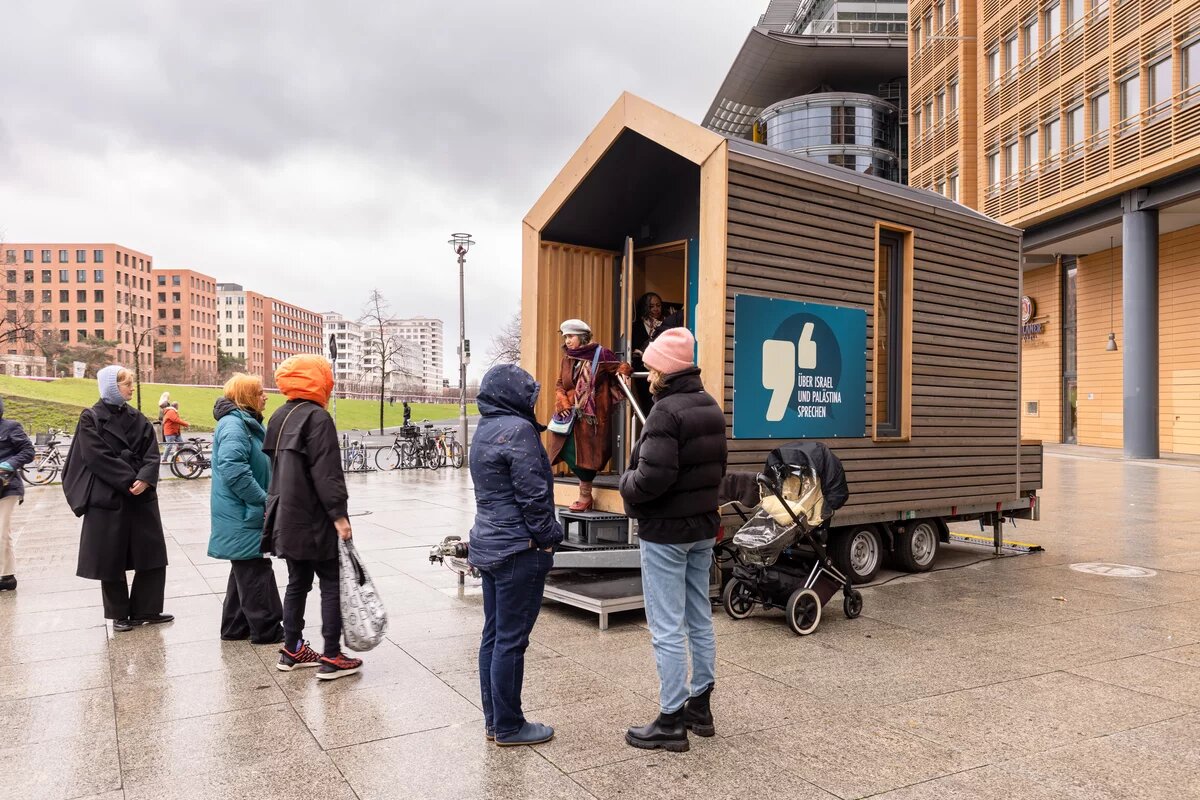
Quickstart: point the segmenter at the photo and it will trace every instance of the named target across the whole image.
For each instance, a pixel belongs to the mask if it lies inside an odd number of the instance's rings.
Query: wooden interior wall
[[[536,410],[539,420],[548,420],[553,412],[555,388],[562,356],[561,339],[556,328],[564,319],[579,318],[590,324],[597,340],[607,347],[612,347],[615,327],[614,292],[615,259],[619,258],[619,253],[542,241],[539,249],[537,293],[535,319],[548,328],[539,332],[534,375],[543,387]]]
[[[1165,234],[1160,237],[1160,337],[1160,447],[1164,453],[1200,454],[1200,316],[1196,310],[1200,287],[1200,226]],[[1080,282],[1079,339],[1080,444],[1119,448],[1123,446],[1122,432],[1123,402],[1122,252],[1120,247],[1081,258]],[[1110,308],[1120,351],[1113,353],[1104,350],[1110,326]]]
[[[726,303],[725,404],[728,425],[732,426],[733,304],[735,294],[748,293],[864,308],[868,315],[867,342],[872,342],[875,222],[912,227],[915,232],[914,328],[911,442],[874,443],[870,438],[826,441],[846,465],[852,495],[846,510],[867,512],[932,507],[949,502],[990,502],[1017,497],[1019,430],[1017,379],[1019,338],[1017,234],[960,215],[934,214],[909,200],[866,191],[730,152]],[[730,439],[730,469],[760,469],[772,442]],[[871,406],[872,376],[867,368],[868,410]],[[871,353],[862,354],[869,368]]]
[[[650,291],[658,293],[664,302],[677,304],[682,308],[686,302],[686,266],[684,245],[680,249],[635,255],[634,292],[635,301],[644,293]]]
[[[1044,331],[1036,337],[1022,340],[1021,403],[1021,430],[1023,438],[1048,442],[1059,442],[1062,438],[1062,326],[1060,272],[1058,264],[1024,272],[1023,294],[1034,300],[1036,308],[1032,322],[1044,324]],[[1027,404],[1037,401],[1038,407],[1036,416],[1028,414]]]

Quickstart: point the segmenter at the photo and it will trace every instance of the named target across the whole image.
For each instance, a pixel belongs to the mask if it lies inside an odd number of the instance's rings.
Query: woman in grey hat
[[[591,509],[593,505],[592,487],[595,476],[612,457],[611,415],[623,395],[616,383],[616,379],[627,379],[632,373],[631,365],[620,361],[612,351],[593,341],[591,328],[581,319],[568,319],[561,324],[560,330],[563,340],[563,356],[556,385],[555,415],[551,425],[551,439],[548,453],[552,464],[563,461],[580,480],[579,497],[568,509],[577,512]]]

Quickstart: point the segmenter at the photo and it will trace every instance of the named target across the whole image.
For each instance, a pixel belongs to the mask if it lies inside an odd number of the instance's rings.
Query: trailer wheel
[[[933,521],[923,520],[907,525],[896,537],[895,553],[897,564],[903,569],[910,572],[926,572],[931,568],[938,552],[940,539],[940,533],[937,526]]]
[[[874,579],[882,565],[884,551],[879,531],[873,526],[865,525],[850,529],[836,532],[832,541],[831,555],[836,566],[841,570],[856,584],[865,584]]]
[[[802,588],[792,593],[786,605],[786,614],[789,625],[796,634],[803,636],[810,634],[816,630],[819,624],[821,617],[822,606],[820,598],[814,590]]]
[[[727,583],[722,593],[722,604],[728,616],[736,620],[745,619],[753,612],[755,604],[749,584],[737,578],[730,578]]]

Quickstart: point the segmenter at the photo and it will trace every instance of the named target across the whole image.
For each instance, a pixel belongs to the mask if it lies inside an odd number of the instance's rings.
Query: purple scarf
[[[576,349],[563,347],[566,354],[570,359],[580,362],[577,372],[573,369],[576,376],[575,391],[577,413],[584,421],[593,426],[597,424],[594,387],[595,381],[591,373],[591,366],[596,353],[596,348],[600,348],[599,363],[619,363],[617,356],[611,351],[602,347],[599,343],[593,342]]]

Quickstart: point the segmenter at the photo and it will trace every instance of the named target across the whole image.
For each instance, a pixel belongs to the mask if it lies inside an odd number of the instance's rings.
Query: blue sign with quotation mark
[[[858,437],[866,436],[866,311],[859,309],[740,294],[735,296],[733,438],[756,439],[778,438],[783,439]]]

